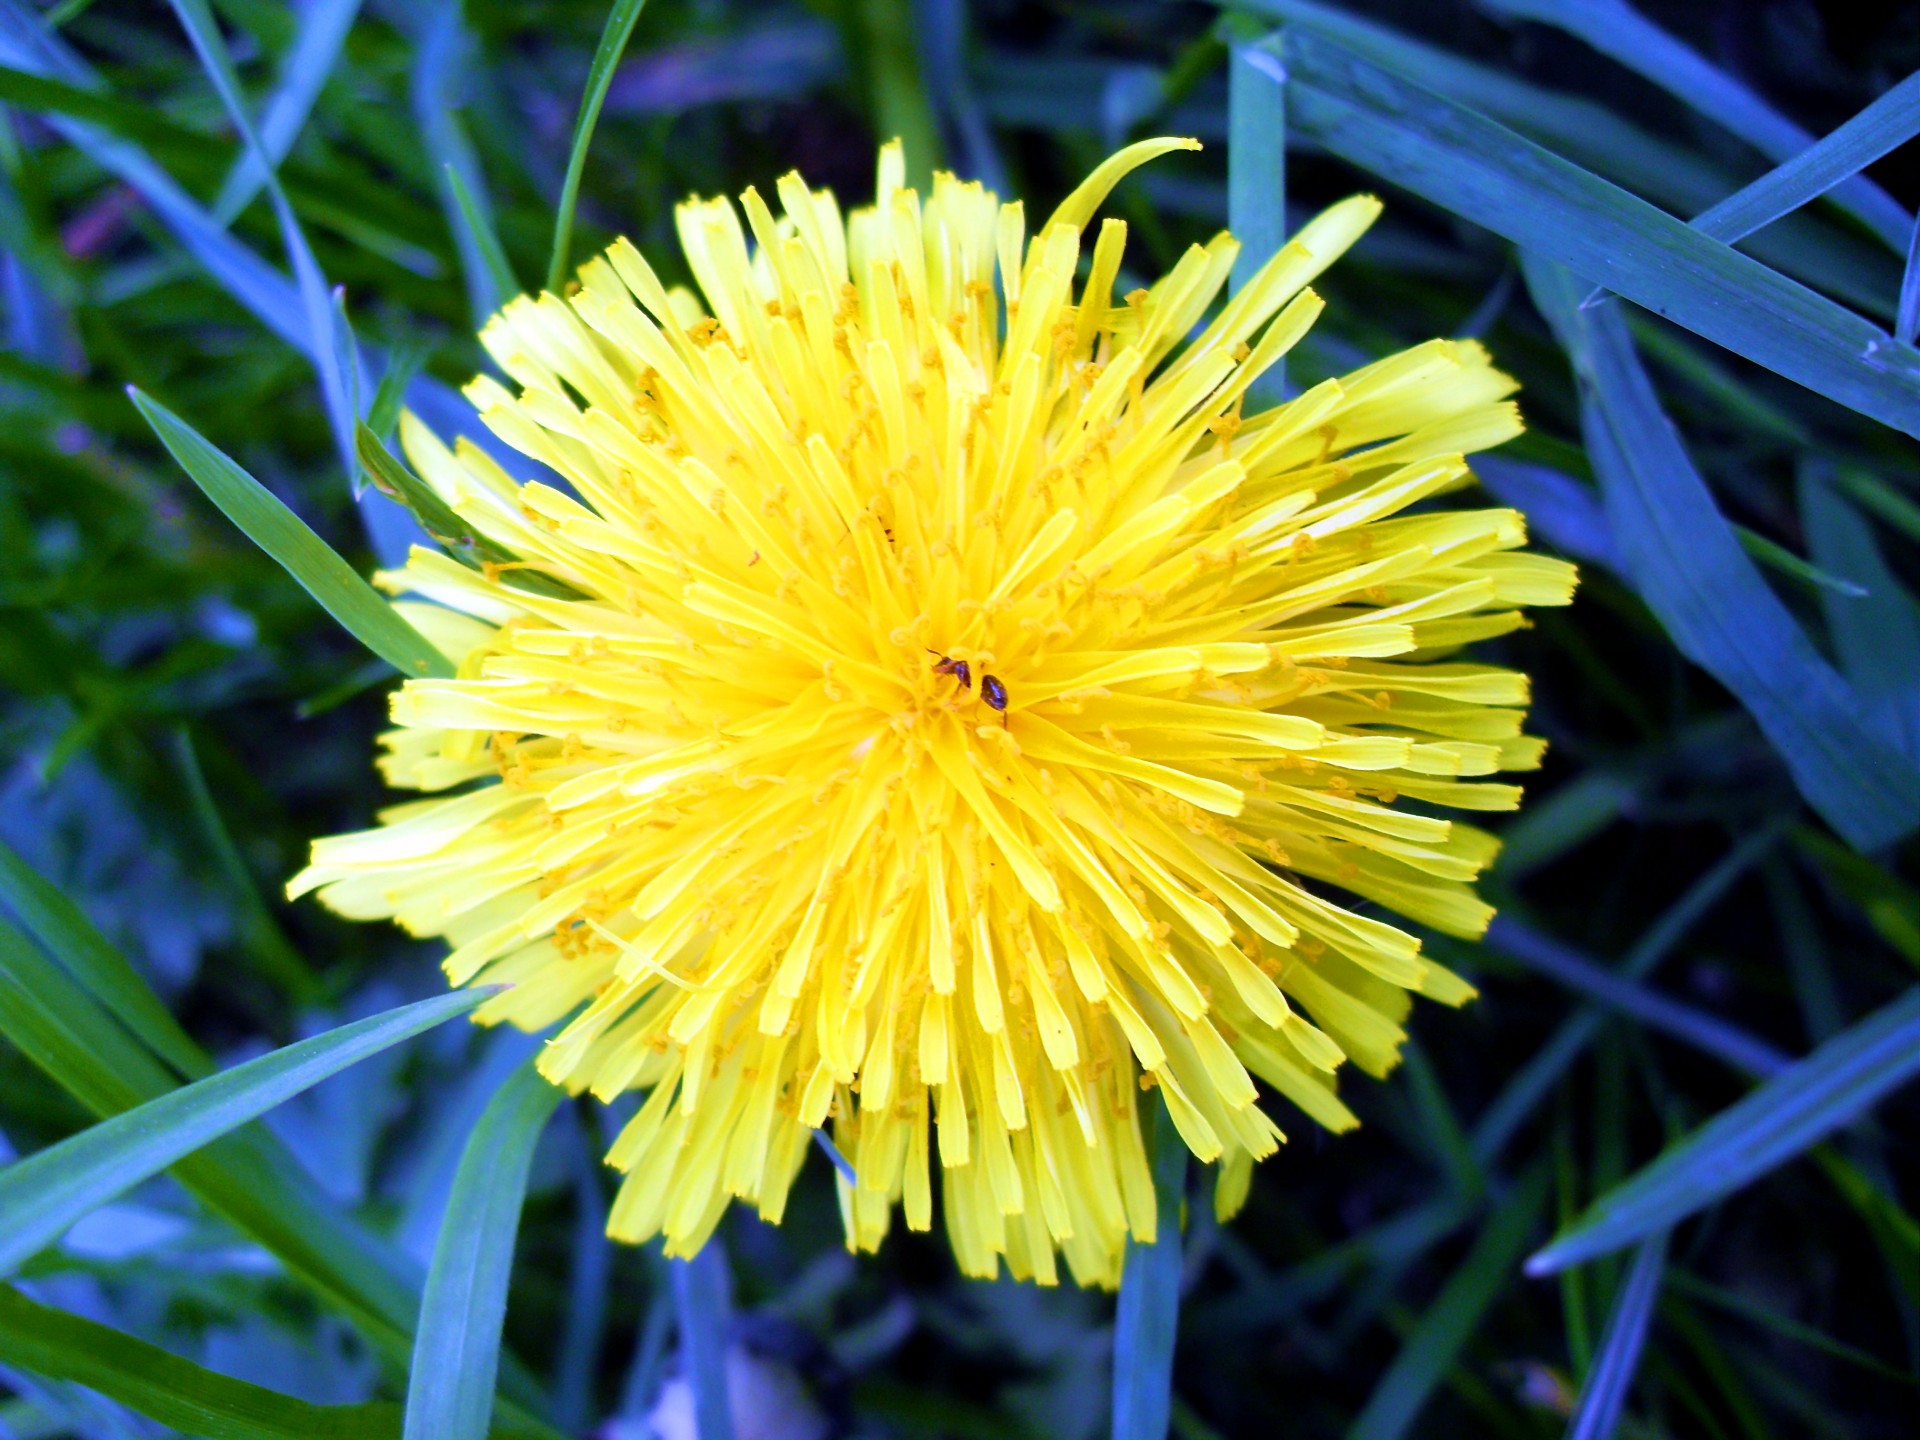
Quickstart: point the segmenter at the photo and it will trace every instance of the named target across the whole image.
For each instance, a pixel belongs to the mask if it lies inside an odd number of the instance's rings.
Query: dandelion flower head
[[[1461,937],[1480,934],[1491,914],[1470,887],[1497,848],[1488,832],[1434,812],[1511,810],[1519,789],[1477,777],[1537,766],[1543,745],[1521,733],[1526,677],[1455,653],[1572,596],[1572,567],[1529,552],[1514,510],[1408,508],[1472,482],[1464,456],[1519,432],[1512,383],[1474,342],[1430,341],[1250,414],[1248,387],[1306,333],[1324,305],[1307,284],[1366,230],[1380,206],[1356,196],[1315,219],[1221,304],[1239,246],[1223,232],[1149,287],[1117,295],[1126,225],[1094,214],[1126,171],[1189,140],[1134,144],[1099,167],[1029,239],[1022,207],[943,173],[925,198],[905,185],[899,147],[881,150],[875,203],[844,217],[833,195],[787,175],[775,195],[682,204],[677,231],[705,301],[666,285],[626,241],[584,266],[567,294],[513,300],[481,335],[511,387],[482,375],[466,391],[493,434],[570,485],[516,480],[474,445],[447,447],[409,416],[400,437],[417,474],[485,543],[474,556],[419,549],[382,583],[458,673],[400,687],[381,765],[390,784],[425,793],[363,832],[320,839],[292,891],[447,942],[453,983],[504,984],[481,1018],[557,1031],[539,1061],[553,1082],[606,1099],[645,1092],[607,1157],[622,1172],[610,1232],[692,1254],[736,1197],[776,1222],[820,1126],[851,1168],[836,1182],[849,1245],[877,1248],[894,1216],[927,1230],[937,1203],[961,1269],[1115,1284],[1129,1236],[1150,1241],[1159,1226],[1140,1117],[1162,1101],[1189,1150],[1219,1167],[1215,1203],[1230,1214],[1282,1138],[1256,1082],[1329,1129],[1355,1124],[1333,1081],[1344,1059],[1377,1076],[1394,1065],[1412,992],[1457,1005],[1472,992],[1379,909]]]

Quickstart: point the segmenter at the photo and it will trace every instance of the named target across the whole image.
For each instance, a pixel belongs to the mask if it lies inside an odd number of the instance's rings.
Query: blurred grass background
[[[612,76],[580,185],[571,259],[625,233],[678,279],[672,202],[767,183],[789,168],[864,200],[878,138],[903,136],[914,172],[946,166],[1047,207],[1113,147],[1155,132],[1199,135],[1206,153],[1160,161],[1118,192],[1144,279],[1225,223],[1266,242],[1322,205],[1362,187],[1388,200],[1386,220],[1325,281],[1329,312],[1288,369],[1297,386],[1434,335],[1479,335],[1520,380],[1531,432],[1484,468],[1495,495],[1528,510],[1538,542],[1585,562],[1579,603],[1496,647],[1536,676],[1536,727],[1554,746],[1489,888],[1504,914],[1487,946],[1446,946],[1484,995],[1463,1013],[1418,1009],[1407,1063],[1389,1084],[1347,1082],[1364,1128],[1333,1140],[1271,1101],[1294,1142],[1258,1171],[1247,1213],[1225,1230],[1191,1205],[1172,1399],[1179,1436],[1910,1436],[1920,1405],[1920,1251],[1911,1091],[1840,1127],[1915,1066],[1920,1031],[1898,1007],[1920,968],[1913,826],[1920,817],[1920,465],[1920,278],[1908,255],[1920,180],[1919,10],[1838,0],[1466,0],[1249,3],[651,0]],[[0,1],[0,841],[0,893],[19,928],[0,931],[0,1158],[33,1153],[194,1076],[196,1046],[225,1067],[443,989],[429,949],[277,897],[312,835],[362,826],[383,799],[369,760],[391,677],[190,485],[123,392],[137,385],[234,458],[364,573],[407,541],[404,512],[349,485],[273,203],[174,8],[129,0]],[[400,1434],[413,1305],[470,1130],[534,1042],[449,1024],[306,1091],[206,1157],[115,1199],[0,1288],[0,1436]],[[545,278],[580,99],[609,11],[599,0],[216,0],[210,10],[292,211],[359,344],[357,409],[379,420],[401,393],[442,429],[466,424],[455,388],[483,363],[471,332],[505,293]],[[734,1215],[724,1229],[740,1436],[1089,1436],[1106,1433],[1115,1305],[1104,1295],[958,1281],[941,1238],[897,1233],[874,1261],[843,1254],[828,1165],[812,1164],[782,1230]],[[668,1267],[602,1239],[604,1114],[565,1106],[534,1152],[508,1297],[501,1434],[691,1435]],[[1680,1156],[1701,1218],[1531,1279],[1521,1262],[1662,1152],[1747,1096],[1736,1147],[1799,1136],[1731,1196],[1725,1157]],[[371,1319],[294,1255],[307,1211],[246,1215],[303,1197],[319,1251],[400,1285],[389,1320]],[[1878,109],[1721,225],[1679,226],[1795,155],[1878,100]],[[1807,1098],[1795,1060],[1822,1044],[1854,1088]],[[172,1043],[134,971],[186,1032]]]

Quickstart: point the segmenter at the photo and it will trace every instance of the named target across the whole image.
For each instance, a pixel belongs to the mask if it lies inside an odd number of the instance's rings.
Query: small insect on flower
[[[934,673],[952,676],[963,690],[972,691],[971,669],[968,661],[953,659],[929,648],[927,652],[936,655],[936,662],[932,668]]]
[[[464,438],[450,449],[408,414],[400,438],[420,478],[504,560],[478,569],[426,548],[379,581],[457,672],[398,688],[382,766],[390,783],[419,793],[364,832],[321,839],[290,891],[446,941],[452,983],[502,985],[477,1016],[554,1034],[540,1068],[574,1093],[645,1095],[607,1157],[623,1173],[609,1231],[691,1255],[737,1198],[776,1222],[823,1127],[850,1168],[836,1183],[849,1246],[876,1249],[894,1221],[945,1228],[964,1272],[1115,1285],[1129,1241],[1177,1220],[1156,1210],[1140,1106],[1163,1107],[1194,1156],[1220,1166],[1214,1204],[1228,1216],[1283,1137],[1270,1109],[1341,1131],[1356,1123],[1333,1079],[1345,1060],[1378,1077],[1395,1065],[1414,994],[1457,1005],[1473,992],[1383,913],[1459,937],[1480,934],[1492,913],[1471,889],[1499,842],[1442,811],[1511,811],[1520,791],[1489,776],[1537,766],[1544,746],[1523,733],[1527,678],[1464,652],[1573,594],[1572,567],[1529,552],[1518,512],[1424,504],[1472,484],[1466,456],[1519,433],[1512,383],[1474,341],[1433,340],[1250,412],[1251,385],[1305,335],[1323,307],[1308,285],[1372,224],[1379,203],[1355,196],[1315,218],[1219,304],[1240,246],[1225,232],[1191,248],[1159,283],[1116,296],[1127,226],[1096,213],[1129,170],[1194,142],[1162,138],[1120,150],[1027,235],[1025,209],[948,174],[909,190],[899,147],[881,150],[875,201],[851,212],[801,180],[679,207],[677,233],[704,298],[669,288],[625,240],[583,267],[567,294],[516,298],[481,333],[498,369],[466,389],[492,432],[568,488],[516,476]]]

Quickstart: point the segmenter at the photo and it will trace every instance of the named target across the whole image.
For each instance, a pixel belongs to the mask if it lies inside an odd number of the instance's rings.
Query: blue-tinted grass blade
[[[287,278],[227,232],[136,145],[91,124],[53,115],[46,122],[83,153],[132,187],[188,251],[226,291],[283,339],[311,357],[318,357],[309,328],[303,324],[301,298]],[[98,78],[54,37],[43,32],[34,18],[21,10],[15,0],[0,0],[0,64],[61,79],[83,88],[98,88]]]
[[[284,504],[253,477],[158,402],[130,387],[133,401],[174,458],[215,504],[357,639],[407,676],[452,677],[452,664],[408,623],[350,566]]]
[[[1513,1279],[1513,1273],[1543,1214],[1549,1191],[1549,1169],[1541,1163],[1495,1204],[1464,1261],[1420,1317],[1392,1364],[1380,1377],[1367,1405],[1348,1432],[1347,1440],[1397,1440],[1409,1434],[1433,1392],[1480,1325],[1493,1301]]]
[[[1858,848],[1893,842],[1920,824],[1920,768],[1863,724],[1855,695],[1820,654],[1743,553],[1655,396],[1616,306],[1580,307],[1581,286],[1570,275],[1527,254],[1526,271],[1536,300],[1573,360],[1582,388],[1582,424],[1610,523],[1633,584],[1661,621],[1678,649],[1722,682],[1752,714],[1810,804]]]
[[[1909,434],[1920,434],[1920,352],[1897,344],[1870,322],[1495,123],[1374,64],[1344,46],[1303,27],[1285,32],[1290,128],[1336,154],[1421,196],[1802,385]]]
[[[1572,558],[1621,573],[1624,565],[1598,495],[1590,486],[1561,471],[1540,464],[1494,455],[1474,456],[1473,469],[1487,491],[1503,503],[1523,511],[1531,529],[1555,549]]]
[[[1491,1167],[1517,1132],[1600,1031],[1603,1016],[1596,1010],[1584,1009],[1567,1019],[1483,1111],[1470,1134],[1474,1155],[1482,1165]],[[1636,942],[1616,971],[1623,979],[1642,982],[1725,895],[1778,841],[1785,826],[1777,821],[1750,834],[1689,887]]]
[[[1692,227],[1729,245],[1818,197],[1920,132],[1920,74],[1907,77],[1818,142],[1693,219]]]
[[[1395,74],[1441,94],[1511,128],[1572,161],[1678,215],[1698,214],[1739,188],[1739,177],[1692,150],[1638,126],[1604,106],[1561,89],[1536,85],[1504,69],[1482,64],[1313,0],[1216,0],[1323,33]],[[1897,271],[1884,248],[1810,213],[1793,215],[1753,236],[1746,249],[1766,262],[1836,296],[1863,312],[1892,322]]]
[[[593,1423],[594,1389],[600,1373],[613,1268],[613,1245],[607,1234],[608,1209],[601,1165],[590,1129],[581,1121],[577,1107],[562,1113],[568,1124],[568,1163],[576,1209],[572,1232],[566,1316],[556,1353],[552,1411],[559,1427],[575,1434],[587,1432]]]
[[[968,6],[965,0],[922,0],[916,7],[923,75],[932,103],[943,115],[958,145],[953,167],[962,178],[980,181],[986,188],[1004,196],[1010,193],[1006,168],[970,79],[968,63]]]
[[[1181,1229],[1188,1152],[1170,1116],[1161,1104],[1142,1105],[1142,1119],[1150,1122],[1150,1133],[1146,1137],[1154,1179],[1156,1232],[1152,1242],[1128,1239],[1115,1318],[1112,1399],[1112,1440],[1161,1440],[1168,1432],[1171,1407],[1174,1352],[1178,1331],[1182,1256]]]
[[[1894,334],[1899,343],[1913,345],[1920,334],[1920,219],[1911,230],[1897,307]]]
[[[1866,716],[1910,756],[1920,760],[1920,608],[1886,563],[1868,523],[1843,496],[1811,473],[1803,473],[1798,484],[1802,522],[1815,562],[1850,583],[1861,593],[1858,599],[1822,596],[1829,634],[1840,665],[1860,699]]]
[[[0,1170],[0,1275],[8,1275],[85,1215],[231,1131],[347,1067],[476,1007],[486,995],[461,992],[430,999],[338,1028],[169,1093],[102,1122],[50,1148]]]
[[[492,1420],[509,1281],[526,1188],[536,1144],[565,1093],[528,1064],[515,1072],[492,1098],[467,1143],[447,1203],[426,1284],[409,1376],[404,1425],[406,1440],[484,1440]]]
[[[1583,1386],[1578,1407],[1568,1431],[1568,1440],[1612,1440],[1629,1394],[1658,1297],[1665,1267],[1668,1232],[1661,1231],[1642,1242],[1617,1296],[1594,1365]]]
[[[1639,14],[1622,0],[1478,0],[1483,7],[1497,13],[1539,21],[1564,30],[1672,94],[1684,104],[1719,123],[1780,165],[1815,145],[1815,137],[1777,111],[1751,89]],[[1853,176],[1835,187],[1834,199],[1897,251],[1904,240],[1909,218],[1897,202],[1865,176]]]
[[[353,456],[356,384],[352,376],[352,338],[340,335],[337,322],[345,320],[343,304],[339,309],[277,175],[274,162],[263,145],[249,115],[220,32],[204,0],[170,0],[232,122],[259,165],[294,272],[326,407],[344,471],[351,484],[357,472]]]
[[[1603,968],[1564,945],[1503,913],[1493,919],[1484,941],[1490,948],[1521,962],[1592,1001],[1626,1015],[1647,1028],[1663,1032],[1721,1060],[1751,1077],[1776,1075],[1793,1063],[1790,1056],[1714,1015],[1669,998],[1615,972]]]
[[[1669,1227],[1760,1178],[1866,1112],[1881,1097],[1920,1074],[1920,988],[1915,988],[1821,1045],[1816,1051],[1719,1114],[1591,1205],[1581,1218],[1528,1261],[1528,1274],[1543,1275],[1605,1255]]]
[[[1233,267],[1232,284],[1236,291],[1286,244],[1286,72],[1276,48],[1269,41],[1260,40],[1232,46],[1229,58],[1228,224],[1242,247]],[[1249,411],[1267,409],[1285,399],[1285,361],[1283,356],[1248,387]]]
[[[0,900],[47,952],[69,972],[127,1030],[184,1077],[197,1078],[213,1073],[213,1063],[199,1045],[185,1032],[129,961],[97,930],[78,905],[26,863],[11,847],[0,841]]]
[[[339,58],[345,39],[359,12],[362,0],[314,0],[303,8],[298,36],[283,58],[276,89],[260,113],[257,127],[260,149],[246,149],[225,180],[212,208],[220,223],[230,223],[258,193],[268,175],[261,156],[276,167],[290,151]]]
[[[475,150],[456,113],[452,96],[455,76],[473,42],[463,26],[460,0],[430,0],[417,16],[411,98],[415,121],[436,177],[442,210],[455,241],[466,285],[472,322],[477,330],[504,302],[476,236],[492,230],[492,214]],[[444,179],[449,170],[461,177],[473,208],[484,223],[473,228],[463,223],[457,194]]]
[[[815,1129],[812,1134],[816,1144],[826,1156],[833,1166],[840,1179],[850,1186],[856,1183],[856,1173],[852,1164],[829,1136],[824,1129]]]
[[[614,0],[593,59],[574,127],[564,181],[556,209],[552,250],[546,280],[546,289],[559,292],[569,268],[573,226],[579,188],[594,129],[623,52],[647,0]]]
[[[497,304],[510,297],[520,294],[522,290],[490,221],[480,208],[458,170],[449,164],[443,167],[445,182],[454,198],[457,217],[466,232],[461,248],[463,253],[473,252],[487,271],[490,287]]]
[[[724,1244],[717,1233],[690,1259],[669,1259],[666,1263],[671,1275],[682,1361],[692,1397],[697,1440],[734,1440],[735,1432],[729,1393],[727,1359],[731,1326],[731,1283]]]

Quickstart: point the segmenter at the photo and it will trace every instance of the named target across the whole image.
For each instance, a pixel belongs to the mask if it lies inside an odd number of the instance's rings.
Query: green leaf
[[[180,1433],[217,1440],[400,1440],[401,1406],[387,1401],[352,1405],[318,1405],[209,1370],[114,1328],[35,1302],[10,1287],[0,1287],[0,1363],[49,1378],[82,1385]],[[493,1429],[496,1440],[553,1440],[548,1428],[508,1415]]]
[[[1920,434],[1920,353],[1897,343],[1866,320],[1495,123],[1374,64],[1309,29],[1297,27],[1284,31],[1290,126],[1303,137],[1713,341],[1838,402],[1910,434]]]
[[[1752,714],[1808,801],[1857,848],[1872,848],[1903,836],[1920,824],[1920,769],[1861,722],[1858,701],[1744,556],[1655,396],[1618,310],[1609,303],[1582,307],[1579,287],[1569,275],[1528,255],[1525,266],[1536,301],[1569,353],[1581,384],[1583,430],[1603,494],[1608,520],[1632,581],[1680,650],[1725,685]]]
[[[1173,1361],[1179,1323],[1181,1262],[1181,1224],[1188,1151],[1163,1104],[1141,1106],[1149,1133],[1144,1137],[1152,1160],[1156,1215],[1156,1237],[1151,1243],[1128,1238],[1115,1321],[1112,1400],[1114,1440],[1159,1440],[1167,1434],[1171,1406]]]
[[[726,1357],[730,1341],[730,1277],[724,1245],[716,1233],[690,1260],[671,1259],[667,1262],[672,1281],[676,1318],[686,1376],[693,1399],[694,1427],[697,1440],[736,1440],[728,1387]]]
[[[302,521],[261,484],[168,409],[131,386],[128,393],[168,450],[213,502],[365,646],[408,676],[452,677],[454,670],[447,658],[401,618],[384,599]]]
[[[1787,162],[1816,143],[1811,134],[1776,111],[1759,95],[1633,10],[1624,0],[1479,0],[1485,8],[1511,16],[1539,21],[1562,29],[1664,89],[1687,106],[1711,118],[1778,163]],[[1861,177],[1847,180],[1834,199],[1897,250],[1909,219],[1899,205],[1878,186]]]
[[[303,1005],[319,1000],[322,988],[316,975],[289,940],[273,915],[227,827],[209,787],[189,731],[183,727],[173,732],[173,746],[193,811],[241,913],[240,939],[264,975]]]
[[[35,1302],[9,1287],[0,1287],[0,1362],[47,1377],[79,1383],[177,1431],[214,1440],[382,1440],[400,1435],[398,1406],[388,1402],[348,1406],[320,1406],[210,1371],[115,1329]]]
[[[117,1021],[182,1075],[195,1079],[213,1072],[213,1062],[178,1023],[126,958],[102,935],[74,902],[30,867],[12,848],[0,841],[0,897],[47,952],[55,957]]]
[[[1864,586],[1836,575],[1798,556],[1777,542],[1740,524],[1730,523],[1729,527],[1740,548],[1759,563],[1823,596],[1851,600],[1863,599],[1870,593]]]
[[[1380,1377],[1368,1403],[1348,1433],[1348,1440],[1396,1440],[1409,1432],[1434,1391],[1477,1330],[1495,1298],[1512,1279],[1514,1270],[1543,1213],[1549,1191],[1549,1170],[1538,1164],[1496,1205],[1461,1265],[1423,1312],[1392,1364]]]
[[[1818,142],[1693,219],[1692,227],[1729,245],[1819,196],[1920,132],[1920,72],[1906,78]]]
[[[365,422],[383,442],[395,429],[408,385],[419,372],[426,357],[426,345],[416,341],[401,344],[392,352],[382,373]]]
[[[340,1027],[166,1094],[0,1170],[0,1277],[14,1273],[22,1262],[52,1242],[85,1215],[241,1125],[355,1063],[475,1008],[486,996],[476,991],[464,991],[429,999]]]
[[[521,293],[523,288],[514,273],[492,223],[477,203],[458,170],[452,164],[443,166],[447,185],[453,197],[458,218],[467,233],[461,245],[463,252],[471,251],[485,268],[497,303]]]
[[[479,1440],[487,1434],[493,1409],[508,1286],[528,1175],[537,1141],[565,1093],[528,1064],[514,1073],[492,1098],[466,1145],[448,1199],[429,1272],[411,1362],[404,1430],[407,1440]]]
[[[1605,1255],[1672,1225],[1751,1183],[1867,1111],[1878,1099],[1920,1073],[1920,988],[1915,988],[1819,1047],[1816,1051],[1721,1113],[1591,1205],[1581,1218],[1528,1261],[1528,1274],[1543,1275]]]
[[[172,1172],[195,1196],[263,1246],[383,1346],[403,1349],[413,1327],[418,1281],[403,1257],[319,1197],[298,1163],[265,1131],[248,1128],[176,1163]],[[18,931],[0,922],[0,1032],[32,1062],[101,1118],[113,1116],[173,1092],[178,1087],[159,1061]]]
[[[392,454],[367,424],[357,426],[356,444],[359,461],[377,491],[407,508],[430,537],[456,558],[476,568],[486,562],[515,567],[505,579],[510,586],[555,598],[580,599],[582,592],[536,569],[527,568],[516,553],[487,537],[454,511],[435,491]]]
[[[573,225],[579,188],[591,140],[602,107],[628,41],[647,0],[614,0],[593,59],[573,132],[566,172],[556,212],[552,251],[546,279],[546,289],[559,292],[569,267]]]

